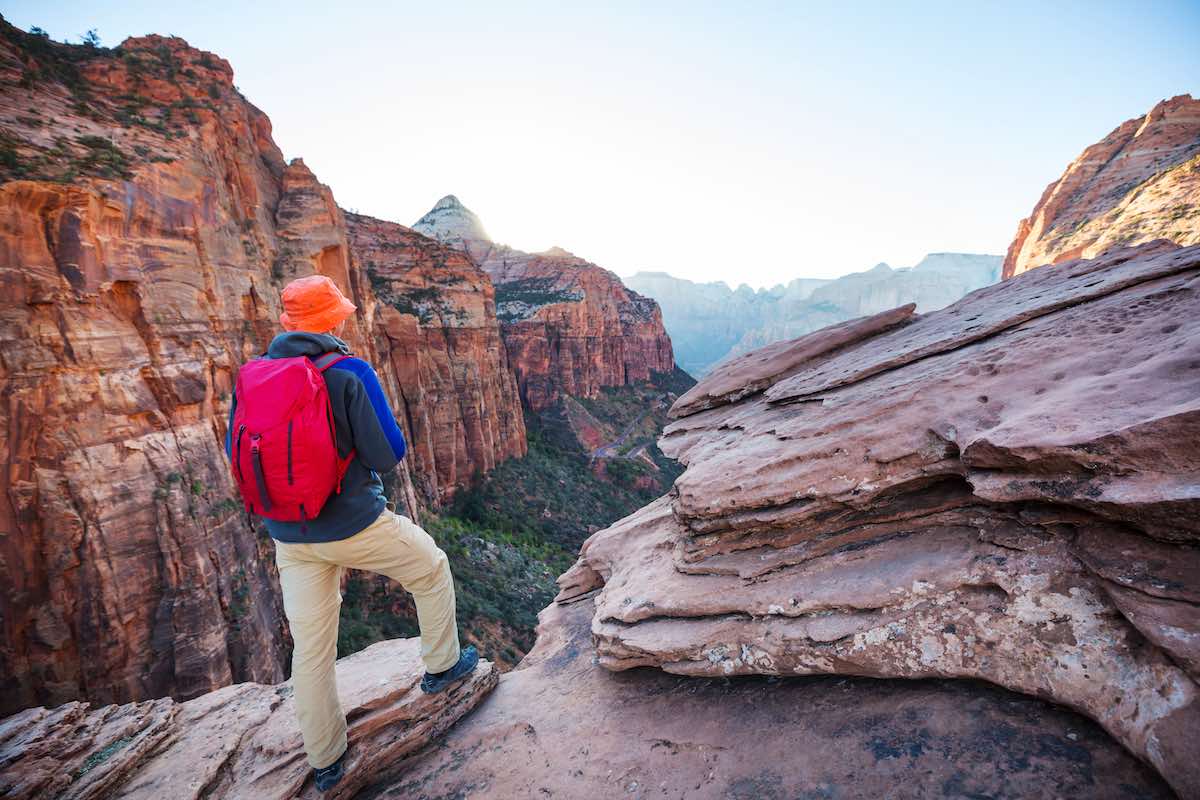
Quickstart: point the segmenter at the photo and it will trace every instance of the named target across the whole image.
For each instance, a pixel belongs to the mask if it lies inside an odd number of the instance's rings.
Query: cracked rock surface
[[[414,800],[496,798],[658,798],[665,800],[762,800],[961,797],[1018,798],[1170,798],[1171,791],[1152,770],[1130,755],[1090,720],[1042,701],[977,683],[944,680],[894,681],[840,677],[695,679],[643,668],[614,673],[594,664],[587,603],[549,606],[541,615],[537,646],[476,710],[394,776],[366,788],[359,799]]]
[[[231,685],[185,703],[164,699],[98,707],[74,701],[53,709],[32,708],[0,721],[0,796],[7,798],[133,798],[183,800],[198,798],[243,798],[257,800],[299,797],[351,797],[367,782],[393,771],[417,750],[439,736],[476,705],[495,687],[498,675],[490,662],[482,661],[471,677],[439,695],[425,695],[418,687],[423,671],[419,638],[383,641],[337,662],[339,693],[349,724],[350,754],[346,774],[335,792],[320,794],[311,783],[296,717],[290,682],[272,686],[250,683]]]
[[[1064,705],[1092,717],[1130,752],[1152,764],[1182,797],[1200,796],[1194,744],[1200,732],[1200,329],[1200,247],[1180,248],[1160,242],[1034,271],[978,291],[946,309],[907,319],[864,320],[851,327],[818,332],[791,343],[809,358],[736,359],[721,366],[678,402],[660,445],[688,467],[670,494],[588,539],[575,566],[560,579],[560,603],[595,593],[592,631],[600,665],[618,671],[646,665],[690,676],[843,674],[881,677],[978,679]]]

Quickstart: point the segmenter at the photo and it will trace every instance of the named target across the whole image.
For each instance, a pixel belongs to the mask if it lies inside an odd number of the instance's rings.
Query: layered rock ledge
[[[366,782],[392,773],[412,754],[443,733],[494,689],[499,675],[490,662],[482,661],[471,678],[438,695],[423,694],[418,685],[423,673],[419,638],[381,642],[337,662],[339,695],[349,723],[350,755],[345,776],[335,792],[321,794],[308,780],[310,773],[296,720],[291,682],[271,686],[252,683],[234,684],[181,704],[168,698],[100,707],[74,701],[53,709],[32,708],[0,721],[0,795],[8,799],[41,799],[134,798],[184,800],[195,798],[330,798],[354,796]]]
[[[677,402],[660,446],[687,466],[670,494],[587,540],[576,565],[560,579],[562,603],[596,590],[592,631],[600,664],[614,671],[647,665],[691,676],[838,674],[914,678],[976,678],[1073,708],[1095,719],[1121,744],[1156,768],[1181,796],[1200,796],[1194,744],[1200,734],[1200,370],[1200,249],[1159,242],[1031,272],[975,292],[944,310],[910,318],[898,311],[832,328],[723,364]]]
[[[1152,771],[1127,753],[1091,721],[1044,702],[975,683],[942,680],[894,681],[838,677],[695,679],[644,669],[612,673],[595,664],[589,634],[589,607],[579,604],[550,606],[540,617],[537,646],[481,706],[396,775],[363,790],[359,799],[442,800],[449,798],[658,798],[662,800],[758,800],[983,797],[1010,800],[1081,796],[1096,800],[1170,798],[1171,792]]]

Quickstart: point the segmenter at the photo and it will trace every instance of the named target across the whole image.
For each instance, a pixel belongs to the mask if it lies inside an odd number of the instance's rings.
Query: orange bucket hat
[[[345,297],[331,279],[322,275],[313,275],[293,280],[283,289],[282,298],[284,313],[279,317],[284,330],[323,333],[331,330],[356,311],[356,306]]]

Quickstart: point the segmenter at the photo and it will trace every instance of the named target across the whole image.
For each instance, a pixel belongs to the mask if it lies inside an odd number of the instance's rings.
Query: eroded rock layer
[[[296,719],[291,682],[272,686],[249,682],[227,687],[182,704],[168,699],[96,707],[74,701],[52,709],[32,708],[0,721],[0,794],[14,800],[86,800],[90,798],[130,798],[192,800],[214,797],[253,800],[353,797],[364,784],[396,771],[406,758],[439,736],[480,702],[496,685],[498,674],[490,663],[482,660],[472,676],[438,695],[423,694],[418,686],[424,671],[418,638],[378,643],[337,663],[339,696],[348,719],[351,750],[346,763],[347,774],[333,792],[321,793],[313,786]]]
[[[563,395],[596,398],[602,387],[627,385],[650,380],[653,373],[671,373],[674,368],[672,345],[662,323],[661,313],[655,301],[628,290],[615,274],[563,251],[529,254],[495,247],[481,263],[496,284],[498,313],[508,354],[525,402],[532,411],[545,408]]]
[[[1181,245],[1200,244],[1200,102],[1185,94],[1158,103],[1146,115],[1124,122],[1101,141],[1086,148],[1044,192],[1028,218],[1021,220],[1004,262],[1003,277],[1008,278],[1032,268],[1082,257],[1096,257],[1110,248],[1164,238]]]
[[[683,675],[804,674],[977,678],[1072,707],[1095,719],[1130,751],[1154,765],[1183,797],[1200,793],[1193,746],[1200,729],[1200,419],[1200,249],[1157,243],[1039,270],[976,292],[946,309],[904,320],[886,316],[815,333],[790,345],[808,358],[790,363],[785,353],[727,362],[680,400],[660,446],[687,466],[671,494],[587,540],[575,567],[560,579],[564,603],[598,587],[592,628],[601,665],[616,670],[649,665]]]
[[[587,604],[549,607],[541,616],[537,644],[518,670],[503,675],[496,691],[479,708],[397,774],[368,788],[359,797],[428,800],[439,798],[662,798],[668,800],[788,800],[795,798],[858,800],[943,797],[1034,798],[1170,798],[1171,792],[1153,772],[1124,751],[1093,722],[1043,702],[985,686],[951,681],[885,681],[845,678],[702,680],[642,669],[613,674],[594,664]]]
[[[375,345],[394,373],[401,413],[411,440],[410,458],[416,483],[427,496],[443,500],[505,459],[526,454],[525,427],[517,385],[502,342],[495,310],[495,293],[490,278],[464,254],[400,225],[360,215],[348,214],[349,234],[356,269],[367,276],[378,304],[375,319]]]

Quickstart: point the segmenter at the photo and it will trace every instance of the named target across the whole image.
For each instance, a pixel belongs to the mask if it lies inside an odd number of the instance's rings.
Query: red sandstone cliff
[[[650,379],[652,372],[669,373],[674,369],[673,350],[657,303],[625,287],[615,274],[559,248],[531,254],[490,242],[477,218],[453,196],[447,196],[413,228],[466,252],[490,275],[496,287],[496,307],[508,356],[526,406],[535,412],[552,404],[563,394],[586,397],[596,397],[602,387],[625,385]]]
[[[288,645],[270,548],[239,509],[222,446],[230,393],[239,364],[262,352],[278,330],[279,288],[292,277],[318,272],[332,277],[360,308],[346,335],[357,352],[377,362],[394,408],[409,407],[398,378],[412,378],[397,352],[391,308],[378,320],[388,339],[375,347],[377,301],[351,250],[345,221],[331,194],[299,160],[287,166],[272,139],[269,120],[234,89],[230,65],[175,38],[152,36],[129,40],[112,50],[58,44],[0,23],[0,322],[0,454],[6,467],[0,478],[0,712],[81,697],[108,703],[167,695],[187,699],[234,681],[278,682],[284,675]],[[417,442],[424,492],[431,498],[520,449],[520,418],[503,377],[502,354],[480,321],[478,333],[417,332],[418,390],[462,406],[457,414],[436,413],[426,425],[428,441]],[[496,390],[457,400],[448,395],[473,370]],[[400,506],[412,513],[418,498],[404,464],[395,483]],[[491,311],[483,298],[468,313],[480,319]]]
[[[595,398],[602,387],[625,385],[650,379],[652,372],[669,373],[674,367],[672,347],[656,302],[628,290],[615,274],[561,250],[531,255],[497,247],[482,264],[496,283],[497,307],[508,355],[526,403],[532,411],[548,406],[563,394]]]
[[[502,343],[495,310],[495,293],[490,278],[460,251],[434,241],[403,226],[365,216],[347,214],[356,274],[366,275],[377,301],[374,338],[381,359],[389,364],[395,377],[400,415],[411,445],[409,459],[416,483],[428,497],[445,499],[506,458],[523,456],[526,451],[525,427],[517,386]]]
[[[5,428],[0,513],[3,583],[3,689],[0,707],[7,709],[86,696],[108,702],[163,695],[193,697],[234,680],[281,680],[286,647],[270,555],[235,504],[220,440],[236,366],[264,346],[278,309],[267,260],[277,248],[274,215],[282,194],[283,158],[271,142],[267,118],[235,94],[228,64],[172,38],[129,39],[118,54],[59,46],[4,26],[0,43],[0,104],[5,134],[4,184],[0,188],[0,269],[4,307],[0,362],[0,422]]]
[[[489,670],[443,696],[418,696],[415,643],[377,645],[391,657],[382,679],[368,652],[340,664],[355,746],[346,793],[383,774],[374,795],[660,794],[667,797],[878,796],[905,785],[918,794],[1164,796],[1169,792],[1076,716],[967,681],[865,682],[840,675],[977,677],[1082,710],[1187,796],[1196,795],[1199,564],[1196,558],[1200,250],[1151,245],[1022,275],[920,318],[905,307],[730,360],[680,401],[663,445],[688,465],[670,494],[592,537],[562,583],[562,603],[545,611],[537,649],[472,716],[397,778],[386,772],[480,698],[495,678]],[[355,341],[386,313],[364,282],[331,196],[299,163],[285,169],[257,111],[237,100],[162,133],[173,111],[141,104],[138,124],[117,121],[114,99],[184,85],[211,58],[164,39],[134,40],[159,67],[76,101],[66,89],[71,70],[15,51],[3,28],[4,176],[38,178],[0,185],[1,389],[4,393],[3,652],[6,699],[185,695],[272,662],[237,663],[277,643],[269,561],[256,555],[254,535],[222,501],[231,491],[219,445],[232,370],[272,333],[279,280],[309,270],[327,270],[360,304]],[[246,787],[262,796],[294,795],[306,776],[285,688],[241,685],[178,705],[162,700],[116,707],[32,709],[0,722],[1,790],[14,796],[192,796]],[[117,150],[88,139],[59,143],[22,117],[30,108],[116,139]],[[518,285],[506,299],[515,315],[575,301],[516,294],[572,292],[571,284]],[[12,89],[32,64],[51,73],[34,107]],[[726,684],[693,676],[773,675]],[[800,682],[779,677],[816,672],[840,676]],[[116,75],[108,64],[82,64],[85,74]]]
[[[1008,278],[1032,268],[1080,257],[1094,257],[1113,247],[1164,238],[1183,245],[1200,243],[1200,100],[1182,95],[1160,102],[1144,116],[1124,122],[1101,141],[1085,149],[1045,191],[1028,218],[1021,221],[1004,263],[1003,278]]]

